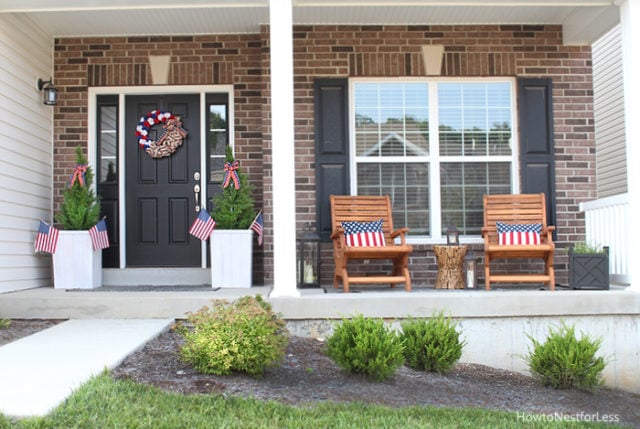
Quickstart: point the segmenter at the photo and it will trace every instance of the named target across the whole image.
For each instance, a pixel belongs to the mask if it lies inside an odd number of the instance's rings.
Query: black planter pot
[[[569,251],[569,286],[574,289],[598,289],[609,290],[609,262],[608,247],[605,247],[603,253],[574,253],[572,248]]]

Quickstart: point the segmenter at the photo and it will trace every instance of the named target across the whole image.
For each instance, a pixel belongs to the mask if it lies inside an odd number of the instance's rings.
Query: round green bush
[[[575,326],[568,326],[563,323],[558,329],[551,328],[545,342],[539,342],[530,336],[529,337],[533,344],[533,349],[525,359],[533,376],[540,381],[543,385],[559,389],[575,388],[593,390],[604,383],[602,372],[606,365],[605,358],[595,356],[601,344],[601,338],[593,339],[583,334],[581,338],[577,339],[575,333]]]
[[[327,340],[327,355],[342,368],[348,372],[367,376],[379,381],[391,376],[404,362],[402,341],[396,332],[385,326],[383,319],[366,318],[360,314],[350,319],[344,319],[335,328],[333,333]]]
[[[232,303],[215,300],[211,308],[205,307],[197,312],[188,315],[187,323],[178,325],[178,331],[185,340],[180,352],[182,359],[200,372],[224,375],[237,371],[253,375],[261,375],[269,367],[275,364],[283,358],[289,339],[284,321],[271,310],[271,306],[259,296],[253,297],[243,297]]]
[[[434,314],[429,320],[411,318],[401,323],[404,346],[404,355],[407,366],[417,370],[422,370],[430,372],[445,373],[451,369],[460,358],[465,343],[460,340],[460,335],[456,328],[457,324],[450,318],[446,318],[442,312]]]

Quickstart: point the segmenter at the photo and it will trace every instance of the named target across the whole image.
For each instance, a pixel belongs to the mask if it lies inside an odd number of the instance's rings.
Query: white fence
[[[629,245],[626,230],[629,226],[628,199],[628,193],[600,199],[580,204],[580,210],[585,212],[586,241],[591,244],[609,247],[610,275],[610,283],[629,284],[630,280],[628,275],[629,259]]]

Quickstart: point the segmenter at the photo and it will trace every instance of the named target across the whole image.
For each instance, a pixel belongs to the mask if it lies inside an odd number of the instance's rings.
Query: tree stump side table
[[[462,246],[434,246],[434,251],[438,266],[438,270],[435,285],[435,289],[461,289],[464,287],[463,266],[464,261],[467,251],[467,245]]]

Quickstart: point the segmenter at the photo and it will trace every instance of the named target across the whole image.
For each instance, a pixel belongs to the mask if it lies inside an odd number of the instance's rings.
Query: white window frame
[[[441,205],[440,162],[464,162],[469,160],[462,156],[440,156],[439,152],[438,83],[466,82],[498,82],[509,83],[511,87],[511,94],[512,154],[508,156],[474,156],[473,160],[479,162],[511,162],[511,193],[519,193],[520,185],[519,148],[519,125],[517,121],[517,86],[516,79],[511,77],[468,77],[463,78],[427,77],[404,77],[400,78],[349,78],[349,148],[350,190],[352,195],[357,195],[357,162],[360,157],[356,157],[355,96],[355,86],[359,83],[424,83],[428,84],[429,102],[429,156],[410,157],[412,161],[429,163],[430,202],[429,211],[430,215],[429,228],[432,235],[413,235],[407,236],[407,241],[412,244],[444,244],[447,238],[442,234],[443,228],[439,209]],[[481,243],[483,238],[479,235],[466,235],[461,237],[461,242],[466,244]],[[375,162],[388,163],[405,163],[406,157],[379,157]]]

